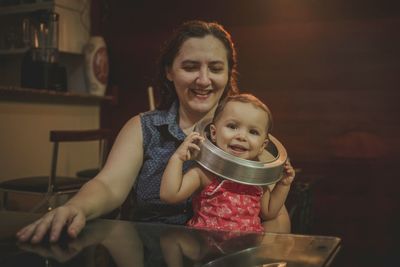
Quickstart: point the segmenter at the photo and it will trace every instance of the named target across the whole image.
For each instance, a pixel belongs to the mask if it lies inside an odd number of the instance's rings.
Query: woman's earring
[[[173,80],[170,73],[170,68],[169,67],[165,67],[165,71],[166,77],[168,81],[172,82]]]

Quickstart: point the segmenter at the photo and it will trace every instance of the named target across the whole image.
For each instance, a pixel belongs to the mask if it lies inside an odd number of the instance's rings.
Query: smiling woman
[[[230,35],[220,24],[201,21],[191,21],[183,23],[175,32],[162,50],[159,65],[158,81],[155,85],[161,94],[161,102],[157,109],[137,115],[128,121],[117,136],[106,163],[98,175],[85,184],[77,194],[64,205],[51,211],[38,220],[19,231],[17,235],[20,241],[40,242],[50,231],[50,241],[58,241],[62,229],[66,228],[69,236],[76,237],[85,225],[86,221],[110,212],[121,205],[132,190],[135,204],[131,209],[132,219],[145,222],[159,222],[173,224],[184,224],[192,217],[192,204],[190,198],[176,203],[166,202],[160,197],[161,178],[168,163],[176,157],[176,149],[181,150],[181,144],[187,145],[186,137],[189,133],[189,139],[196,135],[184,130],[192,127],[207,116],[212,115],[220,99],[237,93],[236,80],[236,53]],[[271,206],[279,208],[271,210],[272,217],[268,219],[278,227],[270,227],[268,231],[290,231],[289,216],[279,201]],[[257,231],[262,230],[258,213],[254,212],[251,216],[254,220],[254,226]],[[180,165],[180,173],[189,169],[194,162],[188,161]],[[289,165],[284,168],[290,182],[294,175]],[[260,188],[249,190],[261,197],[262,192]],[[290,187],[282,183],[282,186],[275,186],[284,191]],[[193,68],[186,67],[188,62],[195,63]]]
[[[105,165],[98,175],[85,184],[77,194],[63,206],[45,214],[43,218],[27,226],[18,233],[18,238],[22,241],[40,242],[48,231],[50,234],[50,241],[57,241],[65,225],[70,236],[75,238],[82,229],[86,221],[102,215],[120,206],[132,189],[135,203],[130,213],[135,220],[180,224],[184,224],[191,216],[191,200],[175,204],[168,204],[160,199],[159,191],[162,173],[169,159],[186,136],[184,129],[190,129],[207,115],[211,115],[222,96],[234,94],[237,92],[236,81],[236,52],[229,34],[220,24],[201,21],[190,21],[183,24],[175,31],[162,49],[159,63],[158,83],[154,84],[161,94],[161,101],[156,110],[140,114],[129,120],[118,134]],[[184,67],[181,62],[195,62],[194,69]],[[192,164],[188,162],[185,166],[186,170]]]
[[[223,93],[228,80],[228,65],[225,48],[223,42],[210,35],[202,38],[193,38],[188,40],[183,44],[179,53],[171,66],[167,71],[167,79],[172,82],[179,100],[182,104],[179,109],[180,115],[187,117],[191,120],[203,117],[212,115],[218,101]],[[182,125],[184,129],[188,125]]]

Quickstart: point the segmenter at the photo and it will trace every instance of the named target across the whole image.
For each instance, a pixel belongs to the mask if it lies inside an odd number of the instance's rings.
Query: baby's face
[[[245,103],[232,101],[227,103],[218,120],[210,126],[210,132],[212,141],[221,149],[228,153],[241,158],[251,160],[256,160],[258,156],[263,152],[267,141],[267,135],[266,131],[268,123],[268,117],[265,111],[257,107],[250,103]]]

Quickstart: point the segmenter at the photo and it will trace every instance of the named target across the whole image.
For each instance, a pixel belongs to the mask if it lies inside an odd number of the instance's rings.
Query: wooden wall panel
[[[240,41],[252,36],[252,42],[240,43],[241,88],[252,92],[261,97],[271,108],[275,118],[275,134],[286,141],[292,157],[323,160],[341,156],[354,158],[361,157],[397,157],[399,126],[400,107],[397,103],[400,94],[397,88],[400,83],[397,66],[392,58],[400,58],[400,54],[396,48],[400,43],[400,38],[393,35],[395,30],[394,25],[400,25],[400,19],[373,19],[365,21],[348,21],[289,23],[234,28],[236,38]],[[352,152],[346,146],[353,145]]]

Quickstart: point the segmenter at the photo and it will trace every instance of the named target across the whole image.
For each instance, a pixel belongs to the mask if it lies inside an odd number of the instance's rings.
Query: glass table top
[[[198,230],[183,226],[98,219],[88,223],[77,239],[70,239],[64,236],[58,243],[43,242],[37,245],[26,243],[18,243],[14,236],[18,229],[39,217],[39,214],[0,211],[0,266],[6,267],[11,266],[116,266],[120,267],[131,266],[168,266],[172,267],[187,266],[321,266],[328,266],[335,256],[340,247],[341,238],[329,236],[323,236],[265,233],[264,234]]]

